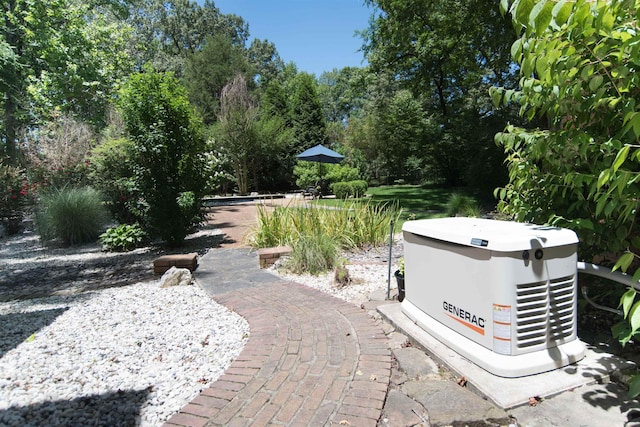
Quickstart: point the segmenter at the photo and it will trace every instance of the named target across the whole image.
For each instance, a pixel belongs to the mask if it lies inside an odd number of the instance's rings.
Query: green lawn
[[[367,197],[355,200],[351,199],[345,201],[334,199],[321,199],[314,202],[320,205],[327,206],[343,207],[356,202],[369,202],[381,204],[397,204],[402,210],[401,220],[403,222],[408,219],[423,219],[441,217],[446,216],[447,204],[452,194],[461,194],[475,199],[474,194],[470,190],[463,188],[448,188],[432,185],[396,185],[392,186],[386,186],[372,187],[367,190]]]

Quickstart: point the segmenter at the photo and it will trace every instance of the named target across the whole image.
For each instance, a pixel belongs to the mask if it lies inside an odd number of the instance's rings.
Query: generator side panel
[[[492,277],[490,258],[491,251],[439,241],[404,231],[405,278],[405,298],[427,315],[469,339],[491,350],[493,349],[492,309],[494,297],[491,283],[501,279]],[[501,271],[502,276],[509,274]]]

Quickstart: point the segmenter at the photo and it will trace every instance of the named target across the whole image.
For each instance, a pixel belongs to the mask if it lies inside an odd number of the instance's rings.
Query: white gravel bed
[[[403,242],[401,234],[395,234],[390,259],[388,246],[380,247],[375,247],[359,250],[342,252],[339,257],[344,264],[352,280],[347,286],[336,283],[334,271],[317,275],[305,274],[299,275],[288,272],[284,266],[287,258],[280,258],[269,270],[285,280],[289,280],[327,293],[335,297],[359,306],[367,301],[375,299],[386,299],[388,289],[391,297],[397,294],[397,285],[394,274],[398,267],[398,261],[403,255]],[[391,269],[389,272],[389,263],[391,263]]]
[[[341,286],[335,282],[334,272],[325,273],[316,275],[307,274],[297,275],[289,273],[281,267],[280,263],[276,263],[271,269],[276,274],[283,279],[288,280],[311,287],[329,294],[335,297],[359,306],[364,303],[372,299],[378,299],[386,297],[388,279],[389,273],[387,264],[346,264],[345,266],[352,280],[351,283],[345,286]],[[397,287],[393,273],[394,267],[391,274],[390,289],[396,289]]]
[[[0,426],[83,425],[116,426],[159,426],[223,373],[245,345],[250,328],[243,318],[216,303],[197,286],[161,288],[156,281],[68,296],[61,296],[0,303]]]

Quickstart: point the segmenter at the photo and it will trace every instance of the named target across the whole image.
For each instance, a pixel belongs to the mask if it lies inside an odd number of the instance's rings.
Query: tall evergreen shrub
[[[137,188],[145,206],[142,225],[150,235],[157,236],[172,246],[181,244],[188,233],[192,231],[202,218],[201,200],[205,189],[203,155],[205,145],[201,121],[189,103],[185,89],[172,74],[148,71],[132,76],[121,92],[119,104],[129,136],[133,144],[131,161]]]

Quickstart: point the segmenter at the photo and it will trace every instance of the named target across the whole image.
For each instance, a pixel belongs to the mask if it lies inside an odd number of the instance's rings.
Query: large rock
[[[178,268],[172,267],[164,273],[160,280],[160,287],[163,288],[174,286],[181,286],[190,285],[192,281],[192,275],[190,270],[185,268]]]

